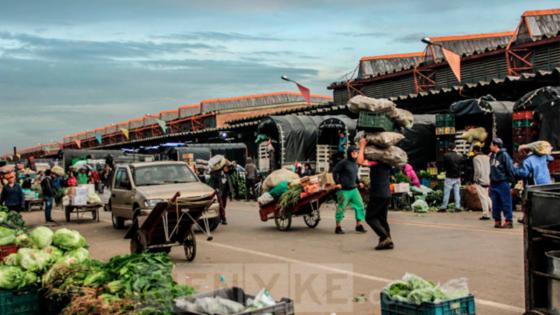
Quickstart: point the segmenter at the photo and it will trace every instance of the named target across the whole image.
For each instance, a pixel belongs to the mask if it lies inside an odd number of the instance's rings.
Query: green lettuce
[[[0,246],[7,245],[15,243],[16,239],[16,231],[2,226],[0,226]]]
[[[79,232],[63,228],[56,231],[53,236],[53,244],[58,247],[64,250],[71,250],[87,246],[85,239]]]
[[[49,228],[40,226],[36,228],[30,233],[30,237],[36,247],[40,249],[50,246],[53,240],[53,233]]]
[[[25,273],[20,267],[0,265],[0,289],[12,289],[19,288],[25,286]]]

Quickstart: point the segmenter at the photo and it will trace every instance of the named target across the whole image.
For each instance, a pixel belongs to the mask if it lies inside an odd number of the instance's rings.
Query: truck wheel
[[[112,211],[111,214],[113,228],[120,230],[120,229],[124,229],[124,219],[115,215]]]

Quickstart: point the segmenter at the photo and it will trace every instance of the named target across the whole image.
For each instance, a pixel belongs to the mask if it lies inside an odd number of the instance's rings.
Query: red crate
[[[532,120],[533,116],[533,112],[529,111],[524,111],[522,112],[514,112],[512,115],[512,119],[515,120]]]
[[[10,245],[6,245],[0,246],[0,261],[3,261],[4,259],[4,258],[13,253],[17,253],[17,246],[14,244],[8,244]]]

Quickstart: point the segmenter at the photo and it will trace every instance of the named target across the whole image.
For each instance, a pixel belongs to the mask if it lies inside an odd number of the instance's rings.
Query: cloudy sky
[[[14,145],[24,147],[61,139],[65,135],[191,103],[205,99],[294,89],[279,78],[284,74],[296,79],[316,93],[329,95],[326,85],[352,71],[361,56],[418,51],[424,49],[419,39],[425,35],[436,36],[514,30],[523,10],[559,7],[558,1],[460,0],[395,0],[391,1],[327,0],[207,0],[203,1],[171,0],[73,0],[23,1],[3,1],[0,16],[0,100],[2,131],[0,135],[0,153],[8,151]]]

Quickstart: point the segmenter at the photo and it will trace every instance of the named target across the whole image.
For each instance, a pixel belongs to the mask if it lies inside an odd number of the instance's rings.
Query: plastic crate
[[[514,121],[517,120],[527,120],[525,119],[532,120],[533,118],[533,112],[529,111],[524,111],[520,112],[516,112],[512,113],[512,118]]]
[[[436,117],[436,127],[454,127],[455,125],[455,117],[451,114],[437,114]]]
[[[382,292],[381,295],[381,314],[384,315],[476,315],[474,296],[470,295],[470,296],[439,303],[424,303],[419,305],[396,301],[389,298],[389,296]]]
[[[524,120],[514,120],[513,123],[513,128],[524,127],[530,127],[532,122],[533,121],[526,119],[522,119]]]
[[[234,301],[245,305],[248,298],[254,299],[254,296],[249,295],[244,292],[243,289],[236,287],[221,289],[206,293],[190,296],[189,299],[195,300],[196,298],[211,297],[220,297]],[[261,314],[284,315],[291,315],[295,314],[294,309],[294,304],[292,300],[284,298],[278,301],[276,305],[253,311],[248,311],[231,315],[257,315]],[[189,315],[203,315],[202,313],[188,312],[177,309],[174,309],[174,314]]]
[[[395,125],[392,119],[391,119],[385,114],[366,112],[360,112],[357,124],[359,128],[364,129],[370,130],[385,131],[392,131],[395,129]]]
[[[17,253],[17,246],[14,244],[8,244],[10,245],[6,245],[0,246],[0,261],[3,261],[4,259],[4,258],[13,253]],[[2,314],[1,312],[0,314]]]
[[[35,286],[14,290],[0,290],[0,314],[5,315],[36,315],[42,314],[40,307],[39,288]]]

